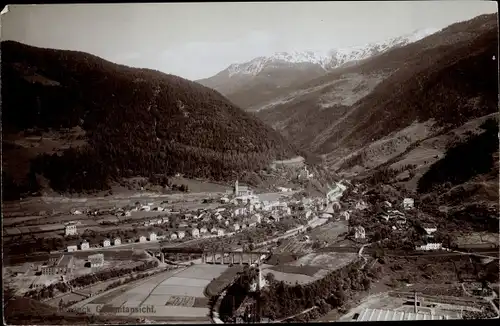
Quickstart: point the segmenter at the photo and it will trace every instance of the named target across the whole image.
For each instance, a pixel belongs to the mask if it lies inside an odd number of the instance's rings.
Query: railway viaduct
[[[242,264],[247,264],[260,263],[264,256],[269,256],[271,252],[263,251],[243,251],[221,250],[208,250],[198,249],[176,248],[160,248],[162,249],[149,250],[154,256],[159,257],[162,262],[165,262],[165,254],[174,254],[178,257],[181,255],[194,255],[200,257],[203,264],[209,263],[216,264],[233,264],[237,263]]]

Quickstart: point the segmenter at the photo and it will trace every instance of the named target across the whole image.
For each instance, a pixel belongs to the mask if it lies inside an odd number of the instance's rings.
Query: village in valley
[[[346,291],[342,305],[360,303],[356,317],[367,318],[368,311],[395,310],[393,306],[367,306],[370,295],[386,295],[386,299],[378,302],[393,302],[420,291],[435,308],[444,303],[437,294],[457,291],[455,286],[463,287],[478,283],[477,289],[485,288],[478,279],[464,284],[457,270],[456,281],[422,287],[418,275],[405,276],[418,266],[401,266],[401,260],[409,259],[422,260],[425,268],[431,260],[443,261],[461,259],[460,251],[470,251],[432,223],[423,223],[414,198],[406,197],[394,189],[392,193],[369,190],[362,184],[344,179],[328,185],[326,193],[307,193],[299,184],[314,181],[314,173],[309,172],[307,165],[301,162],[291,166],[273,167],[275,172],[289,175],[294,170],[293,182],[273,187],[274,192],[264,191],[244,184],[237,180],[223,191],[164,195],[134,194],[132,199],[114,198],[107,201],[128,204],[109,207],[90,206],[89,202],[98,203],[97,199],[87,198],[85,205],[78,200],[67,200],[62,206],[68,211],[44,216],[51,224],[35,224],[39,219],[27,220],[23,217],[5,216],[4,234],[10,250],[4,260],[4,274],[11,290],[18,295],[26,296],[65,310],[160,321],[167,320],[246,322],[255,319],[255,294],[282,282],[287,286],[305,286],[323,281],[332,273],[369,266],[370,270],[359,289]],[[448,302],[446,309],[434,308],[437,318],[462,318],[465,304],[470,314],[494,310],[492,303],[461,299],[464,303],[455,307]],[[342,317],[341,310],[312,305],[294,319],[303,320],[319,319],[332,321]],[[235,301],[242,301],[228,313],[225,298],[234,295],[234,283],[246,273],[255,277],[249,279],[248,295],[243,298],[239,295]],[[478,255],[480,268],[496,263],[498,258],[490,257],[495,250],[483,245]],[[135,310],[117,312],[120,307],[149,306],[155,307],[154,312],[145,313]],[[402,302],[395,313],[414,314],[418,320],[418,313],[410,312]],[[21,218],[26,226],[33,220],[33,226],[15,227],[15,221]],[[274,320],[289,316],[278,315],[273,318],[261,312],[263,320]],[[43,243],[28,255],[25,247]],[[427,282],[439,276],[426,271]],[[380,270],[390,267],[385,276]],[[467,271],[467,266],[454,266]],[[406,284],[404,291],[399,290],[402,284]],[[343,309],[345,315],[353,312]]]
[[[2,236],[3,310],[7,325],[211,324],[361,322],[500,319],[499,187],[498,40],[498,6],[489,1],[364,2],[362,11],[357,2],[300,2],[159,4],[5,6],[2,11]]]

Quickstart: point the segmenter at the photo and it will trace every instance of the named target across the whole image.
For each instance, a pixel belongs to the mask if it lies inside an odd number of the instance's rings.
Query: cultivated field
[[[128,284],[81,303],[85,308],[95,312],[100,308],[102,313],[112,313],[118,316],[145,317],[150,316],[156,318],[206,318],[209,312],[207,299],[204,294],[206,286],[215,278],[219,277],[228,267],[223,265],[194,265],[187,268],[163,273],[132,284]],[[144,311],[115,311],[119,307],[124,307],[132,309],[144,308]]]

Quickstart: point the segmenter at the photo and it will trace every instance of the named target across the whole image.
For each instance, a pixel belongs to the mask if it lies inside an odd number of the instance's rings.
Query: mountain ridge
[[[437,29],[430,28],[416,31],[412,33],[377,42],[372,42],[364,45],[347,48],[332,49],[327,51],[304,51],[278,52],[269,56],[260,56],[247,62],[231,64],[227,68],[213,76],[208,78],[197,80],[201,84],[219,91],[236,104],[247,110],[256,105],[255,100],[259,96],[270,99],[274,97],[283,88],[299,85],[304,82],[324,75],[336,68],[351,64],[385,52],[390,49],[418,41],[422,38],[437,31]],[[247,92],[259,94],[246,99]]]
[[[187,176],[212,178],[218,180],[230,179],[244,171],[254,171],[268,165],[272,160],[296,156],[298,150],[278,133],[252,115],[235,106],[219,93],[200,84],[175,76],[148,69],[138,69],[112,63],[93,55],[81,52],[38,48],[12,41],[2,41],[3,114],[4,172],[12,175],[23,165],[29,185],[37,185],[35,176],[40,175],[49,179],[52,189],[77,191],[107,188],[109,181],[122,177],[141,175],[182,173]],[[67,142],[68,134],[77,129],[79,134]]]

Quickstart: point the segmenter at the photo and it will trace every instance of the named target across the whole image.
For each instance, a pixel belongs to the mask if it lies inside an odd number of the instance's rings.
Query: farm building
[[[396,321],[419,320],[437,320],[448,319],[447,316],[443,316],[431,314],[427,314],[419,312],[415,313],[411,312],[399,311],[380,309],[364,309],[359,315],[356,320],[357,321],[367,322],[376,321]]]
[[[88,250],[90,247],[90,245],[88,241],[84,240],[80,245],[81,250]]]
[[[91,268],[98,268],[103,266],[104,264],[104,256],[101,252],[100,254],[96,254],[88,256],[88,261],[90,262]]]
[[[145,243],[147,240],[146,236],[140,236],[139,239],[140,244],[141,243]]]
[[[149,241],[157,241],[157,234],[153,232],[149,234]]]
[[[59,259],[51,260],[50,260],[48,265],[45,265],[41,267],[41,271],[43,275],[53,275],[71,273],[73,266],[73,257],[70,255],[63,255],[58,258]]]
[[[111,246],[111,241],[108,239],[104,239],[103,242],[103,247],[107,247]]]
[[[72,222],[65,226],[65,236],[76,235],[77,233],[77,228],[76,223]]]
[[[122,245],[121,244],[121,239],[119,238],[115,238],[114,241],[114,246]]]
[[[67,246],[67,252],[74,252],[78,250],[78,247],[75,245],[70,245],[72,246]]]

